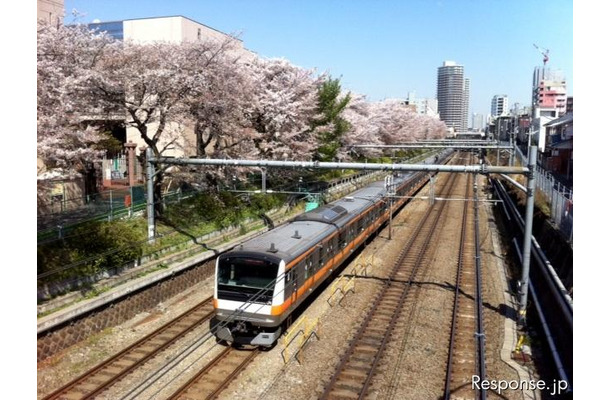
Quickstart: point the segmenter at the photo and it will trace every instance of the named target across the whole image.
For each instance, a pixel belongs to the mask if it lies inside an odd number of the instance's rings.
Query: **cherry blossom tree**
[[[349,159],[349,146],[356,144],[389,144],[443,135],[444,125],[440,121],[417,115],[406,108],[400,99],[371,103],[365,97],[342,92],[338,81],[294,65],[285,59],[241,58],[234,39],[178,43],[151,43],[117,42],[105,34],[92,31],[83,26],[55,27],[43,24],[39,26],[38,45],[38,153],[46,162],[73,167],[99,158],[102,150],[99,146],[103,138],[95,124],[86,122],[111,118],[122,120],[127,127],[135,131],[156,156],[163,156],[169,148],[180,149],[179,154],[213,157],[284,159]],[[160,194],[163,172],[155,176],[155,191]],[[365,154],[378,155],[379,150],[370,150]],[[219,178],[227,172],[214,173]]]
[[[197,147],[197,141],[191,134],[204,113],[199,114],[193,112],[194,99],[202,100],[202,93],[214,93],[219,79],[215,81],[210,78],[223,68],[215,66],[232,45],[232,38],[223,41],[204,41],[180,43],[159,42],[145,43],[126,42],[111,55],[107,57],[91,75],[83,78],[90,90],[82,95],[97,101],[97,112],[118,112],[126,116],[125,123],[129,129],[134,129],[145,144],[151,149],[156,157],[166,155],[169,150],[177,151],[178,155],[194,154]],[[160,196],[165,170],[160,170],[155,176],[155,194]],[[212,111],[219,103],[210,106]],[[161,209],[157,207],[157,212],[162,213]]]
[[[347,157],[350,155],[346,152],[351,146],[360,144],[379,145],[389,145],[415,141],[428,138],[439,138],[444,136],[445,124],[437,118],[417,114],[405,106],[404,101],[397,99],[390,99],[371,103],[367,102],[363,96],[356,96],[345,112],[345,118],[350,122],[352,129],[345,135],[343,157]],[[358,153],[370,157],[380,156],[382,152],[378,149],[363,149],[358,149]]]
[[[284,59],[268,59],[260,58],[252,63],[250,70],[254,80],[254,96],[251,106],[247,111],[247,115],[255,132],[254,145],[258,152],[258,156],[267,159],[312,159],[318,146],[316,135],[311,128],[311,122],[317,115],[318,90],[325,80],[324,76],[315,74],[314,70],[307,70],[292,64]]]
[[[64,26],[39,21],[37,39],[37,155],[49,168],[60,167],[70,171],[82,171],[87,164],[99,159],[105,150],[98,145],[105,137],[91,120],[92,103],[79,94],[89,89],[83,83],[83,77],[89,76],[92,71],[116,45],[113,39],[104,34],[93,32],[82,25]]]
[[[252,76],[249,65],[251,58],[244,58],[239,52],[231,51],[224,51],[216,54],[213,62],[207,62],[202,72],[203,84],[198,85],[192,96],[188,100],[189,113],[195,124],[196,148],[196,156],[206,156],[215,158],[230,157],[239,157],[253,152],[254,131],[246,114],[253,101],[254,91]]]
[[[372,104],[366,100],[366,95],[355,94],[343,113],[345,120],[349,123],[350,127],[349,131],[345,133],[342,140],[343,146],[339,149],[338,156],[339,160],[350,160],[354,153],[351,146],[364,144],[371,145],[382,145],[383,143],[378,133],[378,127],[372,123],[372,118],[373,113]],[[357,153],[369,157],[377,157],[381,155],[381,150],[372,148],[358,149]]]

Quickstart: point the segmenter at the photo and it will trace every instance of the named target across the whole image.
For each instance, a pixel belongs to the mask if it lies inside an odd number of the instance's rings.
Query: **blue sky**
[[[413,90],[417,97],[436,97],[436,70],[446,60],[453,60],[464,66],[466,75],[471,81],[471,112],[488,114],[492,97],[497,94],[508,94],[509,102],[529,105],[533,67],[542,64],[542,56],[533,44],[550,50],[549,66],[562,70],[567,78],[568,92],[572,95],[573,43],[573,23],[572,0],[538,0],[534,1],[512,0],[373,1],[369,0],[285,1],[274,0],[172,1],[65,0],[66,24],[75,22],[70,12],[74,9],[83,14],[76,22],[107,21],[173,15],[181,15],[227,33],[239,33],[246,47],[264,57],[283,57],[300,66],[330,73],[334,77],[341,78],[343,88],[366,95],[372,101],[388,98],[404,98]]]

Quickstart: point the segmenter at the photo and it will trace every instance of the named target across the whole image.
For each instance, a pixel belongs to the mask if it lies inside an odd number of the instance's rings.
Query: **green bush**
[[[154,244],[147,244],[147,218],[137,218],[122,220],[89,222],[77,227],[64,239],[37,246],[38,275],[44,274],[38,281],[48,282],[78,277],[84,277],[125,265],[144,255],[151,254],[160,249],[183,244],[216,229],[239,225],[243,219],[250,217],[256,218],[274,208],[279,207],[285,202],[285,196],[274,194],[255,194],[239,197],[232,193],[223,192],[219,193],[201,193],[168,206],[162,219],[158,221],[157,231],[160,237]]]
[[[74,229],[67,238],[61,241],[38,246],[38,274],[53,271],[58,271],[44,281],[91,275],[102,271],[118,267],[128,263],[140,257],[146,239],[144,226],[135,220],[118,220],[109,222],[103,222],[95,221],[84,224]]]

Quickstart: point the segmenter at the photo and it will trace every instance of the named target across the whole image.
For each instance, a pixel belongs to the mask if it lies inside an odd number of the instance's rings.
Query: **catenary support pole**
[[[521,326],[525,326],[526,320],[527,300],[528,292],[529,276],[531,252],[532,232],[535,194],[535,170],[537,155],[537,147],[532,145],[529,150],[527,181],[527,193],[524,236],[523,248],[522,255],[523,253],[522,275],[520,283],[520,299],[519,322]]]
[[[393,198],[395,194],[394,189],[394,184],[393,175],[389,175],[385,177],[385,186],[389,200],[389,214],[388,239],[391,240],[392,238],[392,232],[393,202]]]
[[[155,242],[154,241],[156,233],[155,230],[154,189],[153,181],[154,173],[154,167],[152,159],[153,157],[152,149],[150,147],[146,149],[146,159],[147,169],[146,173],[147,185],[147,201],[148,239],[149,243]]]
[[[510,151],[509,149],[510,155],[510,160],[508,164],[509,167],[511,167],[515,165],[515,134],[513,131],[510,135]]]

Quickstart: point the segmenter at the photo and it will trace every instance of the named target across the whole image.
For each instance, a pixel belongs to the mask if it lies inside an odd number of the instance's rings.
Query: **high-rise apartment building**
[[[462,131],[465,132],[468,130],[469,110],[470,87],[470,79],[468,78],[464,78],[464,93],[463,106]]]
[[[491,113],[492,117],[496,117],[506,115],[508,115],[509,111],[508,96],[506,95],[496,95],[492,98],[491,107]]]
[[[464,78],[464,67],[453,61],[444,61],[443,66],[438,68],[437,85],[437,91],[438,109],[440,118],[448,127],[456,132],[467,132],[468,126],[469,93],[470,79]]]

